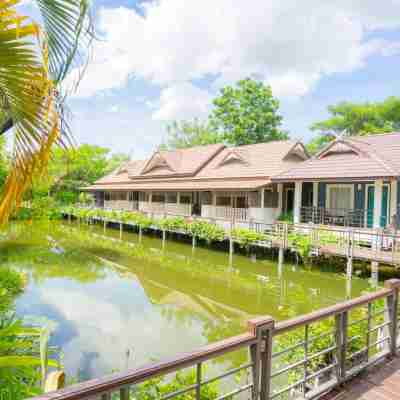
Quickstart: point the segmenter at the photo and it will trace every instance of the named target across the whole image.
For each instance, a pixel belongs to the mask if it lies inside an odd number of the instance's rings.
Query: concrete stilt
[[[68,221],[70,225],[71,223],[71,215],[72,214],[68,213]]]
[[[347,276],[346,283],[346,297],[347,299],[351,299],[352,283],[352,279],[348,277]]]
[[[379,263],[376,261],[372,261],[371,264],[371,284],[375,287],[379,286],[378,285],[379,277]]]
[[[106,232],[106,228],[107,222],[104,218],[103,231],[105,235]]]
[[[279,247],[278,260],[278,264],[280,265],[284,263],[284,249],[283,247]]]
[[[195,235],[193,235],[192,240],[192,250],[194,250],[196,246],[196,239]]]
[[[139,226],[139,243],[143,242],[142,241],[142,228],[143,227]]]
[[[120,240],[122,240],[123,226],[123,225],[120,221],[120,235],[119,236]]]
[[[233,264],[234,245],[234,243],[232,238],[230,235],[229,240],[229,265],[232,266]]]
[[[353,259],[350,255],[347,259],[347,261],[346,274],[348,279],[352,279],[353,269]]]
[[[166,236],[166,232],[164,229],[162,232],[162,248],[164,251],[165,247]]]

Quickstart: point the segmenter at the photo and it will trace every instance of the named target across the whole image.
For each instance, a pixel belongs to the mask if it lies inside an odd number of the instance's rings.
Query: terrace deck
[[[347,383],[342,389],[323,397],[324,400],[398,400],[400,397],[400,358],[398,356],[382,365],[381,364],[365,372]]]

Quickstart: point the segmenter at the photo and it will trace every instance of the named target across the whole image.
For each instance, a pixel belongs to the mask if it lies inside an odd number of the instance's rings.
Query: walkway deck
[[[383,364],[378,365],[350,381],[346,384],[342,390],[329,394],[322,399],[327,400],[396,400],[400,399],[400,357],[395,358],[387,361]]]

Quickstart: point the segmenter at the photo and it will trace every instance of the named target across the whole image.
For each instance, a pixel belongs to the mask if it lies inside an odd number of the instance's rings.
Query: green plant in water
[[[209,243],[215,241],[222,241],[226,238],[225,230],[221,227],[215,224],[211,224],[205,221],[195,220],[191,223],[190,223],[188,231],[194,236],[207,241]]]
[[[266,236],[263,234],[258,232],[243,228],[236,228],[232,230],[232,238],[237,242],[238,242],[241,247],[244,248],[248,249],[251,245],[257,242],[262,241],[266,239]]]

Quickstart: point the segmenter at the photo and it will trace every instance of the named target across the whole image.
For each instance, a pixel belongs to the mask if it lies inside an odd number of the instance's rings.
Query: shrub
[[[259,241],[265,240],[265,235],[248,229],[242,228],[235,228],[232,232],[232,236],[235,241],[238,242],[240,247],[248,249],[251,245]]]

